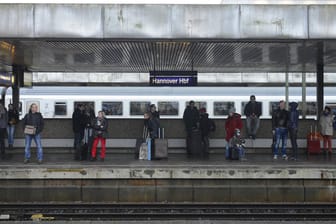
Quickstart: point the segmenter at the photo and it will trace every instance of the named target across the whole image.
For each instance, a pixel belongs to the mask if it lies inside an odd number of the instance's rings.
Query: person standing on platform
[[[190,155],[191,155],[190,143],[191,139],[192,131],[194,129],[198,129],[199,127],[199,122],[200,116],[197,107],[195,107],[195,103],[194,101],[190,101],[188,106],[186,108],[183,115],[183,119],[185,124],[185,128],[187,133],[186,145],[187,147],[187,154]]]
[[[256,138],[256,134],[260,124],[260,120],[259,118],[261,115],[262,108],[261,107],[261,103],[256,101],[256,97],[254,95],[250,95],[250,100],[245,107],[244,112],[244,113],[246,116],[246,124],[248,137],[254,139]]]
[[[241,119],[241,115],[237,113],[235,108],[230,108],[229,112],[229,116],[226,122],[225,123],[225,127],[226,135],[225,139],[227,143],[226,145],[226,149],[225,154],[226,159],[230,159],[230,154],[229,149],[230,145],[229,144],[230,140],[234,135],[236,129],[238,129],[241,131],[242,127],[243,129],[243,124]]]
[[[84,130],[85,126],[83,122],[84,122],[83,112],[84,108],[82,104],[77,104],[76,108],[72,115],[72,124],[74,135],[74,144],[75,156],[75,160],[80,160],[80,156],[81,152],[80,153],[81,144],[84,134]]]
[[[13,107],[13,104],[9,104],[8,107],[8,124],[7,128],[8,142],[8,147],[10,150],[13,149],[14,142],[15,128],[15,127],[19,120],[19,114],[17,110]]]
[[[216,127],[214,121],[208,118],[209,114],[207,113],[206,112],[206,108],[202,108],[199,110],[200,114],[200,128],[202,136],[202,140],[204,148],[204,152],[205,156],[208,156],[209,152],[209,136],[210,132],[215,131]]]
[[[281,139],[282,141],[282,152],[281,150],[283,160],[288,160],[288,157],[286,153],[286,147],[288,135],[288,131],[289,113],[285,108],[285,101],[281,100],[279,104],[279,108],[274,111],[272,115],[272,133],[275,134],[276,141],[275,143],[273,159],[275,160],[278,158],[278,154],[280,142]]]
[[[23,120],[23,125],[25,136],[25,156],[24,163],[29,163],[31,155],[30,150],[32,140],[34,139],[37,149],[37,156],[38,162],[40,165],[43,161],[43,153],[41,141],[41,137],[40,133],[43,131],[44,125],[42,114],[38,112],[38,108],[37,104],[33,103],[30,107],[29,112],[25,116]]]
[[[323,145],[324,151],[330,153],[328,154],[332,155],[332,141],[331,141],[333,134],[333,115],[331,112],[331,108],[327,106],[326,105],[320,117],[320,121],[319,122],[321,130],[321,133],[323,137]]]
[[[297,138],[298,126],[299,116],[299,112],[297,111],[298,103],[294,102],[291,102],[289,105],[290,107],[289,122],[288,126],[290,139],[291,140],[292,150],[292,155],[291,160],[297,161],[298,157],[298,151]]]
[[[108,122],[103,111],[99,111],[98,114],[98,115],[95,119],[93,125],[93,134],[94,138],[93,143],[91,154],[91,161],[95,161],[96,160],[96,156],[97,146],[100,140],[101,143],[100,160],[103,162],[105,158],[106,146],[106,142],[108,126]]]
[[[160,119],[160,112],[156,110],[156,108],[155,104],[151,104],[150,107],[150,111],[152,115],[152,117],[156,117],[156,118]]]
[[[8,123],[8,118],[6,109],[1,103],[0,106],[0,146],[1,158],[4,159],[5,157],[5,139],[6,131]]]
[[[91,155],[91,150],[93,142],[93,129],[95,117],[95,114],[93,108],[88,104],[86,104],[84,109],[83,116],[84,132],[83,141],[84,145],[87,145],[89,153],[87,154]],[[81,160],[87,159],[85,158],[81,158]],[[84,155],[80,156],[83,157]]]

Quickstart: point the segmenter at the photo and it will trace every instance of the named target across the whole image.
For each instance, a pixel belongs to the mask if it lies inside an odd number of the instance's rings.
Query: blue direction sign
[[[197,86],[197,72],[195,71],[151,71],[150,74],[150,85],[153,86]]]

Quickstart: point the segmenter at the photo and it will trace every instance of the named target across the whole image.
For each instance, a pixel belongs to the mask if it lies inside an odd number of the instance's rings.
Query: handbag
[[[24,130],[24,134],[31,135],[35,135],[36,133],[36,127],[35,127],[31,125],[26,125]]]

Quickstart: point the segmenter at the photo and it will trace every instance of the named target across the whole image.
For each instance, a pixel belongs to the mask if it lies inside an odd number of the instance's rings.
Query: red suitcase
[[[321,139],[322,137],[320,133],[316,131],[316,125],[315,128],[314,133],[311,126],[311,131],[307,136],[307,151],[308,155],[311,154],[317,154],[321,153]]]

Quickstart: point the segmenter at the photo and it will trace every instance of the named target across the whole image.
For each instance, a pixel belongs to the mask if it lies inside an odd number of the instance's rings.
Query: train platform
[[[7,202],[94,202],[139,203],[185,202],[192,203],[222,203],[291,202],[297,203],[318,202],[336,202],[336,158],[325,155],[312,155],[308,157],[304,154],[300,154],[299,161],[273,160],[271,153],[263,154],[247,154],[247,161],[231,161],[225,160],[224,153],[211,153],[208,159],[190,158],[184,154],[178,153],[170,154],[168,159],[147,161],[135,159],[132,153],[108,153],[104,162],[99,161],[74,161],[71,149],[51,149],[45,150],[43,164],[38,164],[33,150],[31,163],[23,164],[23,149],[16,149],[8,152],[5,159],[0,161],[0,201]]]
[[[293,178],[318,179],[323,178],[332,179],[336,179],[336,154],[331,156],[326,154],[312,155],[300,154],[297,161],[289,159],[285,161],[281,158],[274,160],[271,153],[248,153],[246,157],[246,161],[230,160],[226,160],[223,152],[218,151],[210,154],[208,158],[191,157],[181,153],[170,154],[168,159],[156,160],[141,160],[135,159],[133,153],[115,153],[111,152],[107,153],[105,160],[101,162],[99,158],[95,161],[77,161],[73,159],[73,149],[47,148],[44,152],[44,160],[42,164],[38,164],[33,149],[31,161],[27,164],[23,163],[24,149],[16,149],[11,151],[7,151],[5,158],[0,161],[0,178],[12,179],[41,178],[61,178],[65,179],[69,178],[90,179],[94,178],[111,179],[124,179],[128,178],[135,179],[141,178],[146,179],[172,179],[176,178],[181,179],[198,178],[213,179],[211,178],[227,179],[243,179],[241,178],[256,179],[264,178],[266,179],[275,178],[282,179]]]

